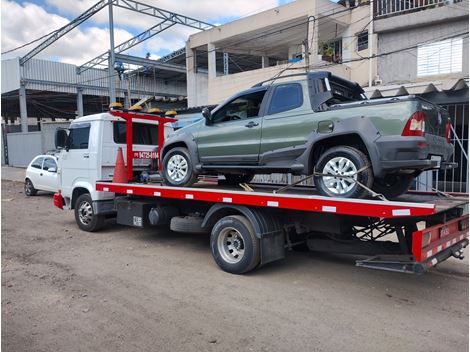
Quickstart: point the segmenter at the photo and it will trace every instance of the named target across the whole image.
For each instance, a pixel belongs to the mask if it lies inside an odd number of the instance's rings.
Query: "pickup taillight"
[[[452,126],[450,121],[449,120],[446,124],[445,136],[446,136],[447,143],[451,143],[452,135]]]
[[[424,112],[418,111],[413,114],[408,120],[402,133],[402,136],[417,136],[421,137],[424,136],[425,132],[425,122],[426,116]]]

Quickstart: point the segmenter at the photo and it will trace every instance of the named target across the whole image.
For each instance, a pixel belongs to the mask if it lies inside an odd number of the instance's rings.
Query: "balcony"
[[[451,5],[457,3],[463,2],[463,0],[374,0],[374,15],[375,19],[380,19],[398,15],[407,14],[420,11],[441,7],[447,5]]]

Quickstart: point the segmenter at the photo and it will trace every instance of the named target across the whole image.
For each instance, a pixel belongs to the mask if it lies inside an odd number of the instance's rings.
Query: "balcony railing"
[[[420,11],[428,9],[435,8],[446,5],[461,2],[464,0],[374,0],[374,18],[380,18],[387,17]]]

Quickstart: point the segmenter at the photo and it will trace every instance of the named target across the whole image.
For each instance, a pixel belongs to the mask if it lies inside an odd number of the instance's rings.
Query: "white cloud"
[[[53,14],[47,12],[42,8],[34,4],[28,3],[21,5],[15,2],[6,0],[2,0],[2,17],[1,26],[2,34],[1,38],[2,52],[14,48],[50,32],[68,23],[69,19]],[[82,29],[76,28],[56,42],[37,55],[38,58],[46,58],[57,57],[64,62],[76,64],[82,64],[102,53],[109,47],[109,31],[98,27],[86,27]],[[115,31],[115,39],[117,43],[124,41],[134,36],[126,30],[117,28]],[[2,55],[2,58],[21,56],[25,54],[35,47],[39,42],[36,43],[6,55]]]
[[[240,17],[252,14],[278,6],[278,0],[257,0],[255,1],[241,0],[161,0],[157,1],[153,0],[138,0],[143,3],[203,21],[208,21],[220,18],[235,17]],[[48,4],[52,5],[67,14],[77,15],[83,12],[96,3],[96,0],[77,0],[73,1],[53,0],[46,0]],[[129,25],[136,27],[141,27],[141,17],[144,22],[149,23],[156,20],[149,16],[134,13],[121,9],[114,6],[115,18],[115,23]],[[107,22],[108,11],[103,10],[93,18],[98,21]],[[136,21],[134,15],[139,17],[139,21]],[[119,16],[124,13],[128,15]]]
[[[30,3],[19,4],[10,0],[1,0],[2,8],[2,35],[1,42],[3,51],[16,47],[54,30],[68,23],[69,19],[57,14],[49,13],[44,9],[37,5]],[[107,30],[108,12],[107,7],[91,18],[87,25],[76,28],[39,54],[37,58],[57,58],[61,61],[76,64],[82,64],[107,50],[109,46],[109,35]],[[158,2],[150,0],[140,0],[142,2],[204,21],[222,22],[224,18],[232,18],[241,17],[268,9],[278,5],[278,0],[259,0],[255,1],[239,0],[159,0]],[[151,38],[125,53],[143,56],[148,52],[154,57],[161,53],[170,52],[184,46],[188,36],[198,30],[181,25],[176,25]],[[134,35],[129,32],[139,33],[157,24],[160,20],[154,17],[115,7],[114,11],[115,31],[115,40],[116,46]],[[56,8],[60,14],[72,18],[83,12],[95,4],[97,0],[77,0],[73,1],[53,0],[47,0],[48,4]],[[2,57],[5,58],[23,55],[34,47],[37,43]]]

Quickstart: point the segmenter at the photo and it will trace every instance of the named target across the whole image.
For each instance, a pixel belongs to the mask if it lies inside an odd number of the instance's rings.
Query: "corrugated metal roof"
[[[37,59],[32,59],[25,63],[24,67],[19,66],[18,58],[11,60],[2,60],[2,93],[13,91],[19,89],[20,78],[26,81],[26,89],[69,93],[76,94],[78,86],[82,88],[85,95],[108,96],[109,78],[109,74],[107,70],[97,69],[90,69],[77,76],[76,65],[52,61]],[[129,80],[129,86],[131,93],[133,99],[156,95],[175,96],[186,96],[186,82],[169,81],[150,75],[133,75]],[[127,90],[127,81],[121,80],[115,75],[116,87],[116,95],[122,98]]]
[[[468,79],[455,79],[453,80],[448,80],[428,82],[410,83],[399,85],[376,86],[364,88],[366,95],[371,99],[385,97],[400,96],[414,94],[418,95],[435,92],[444,92],[462,90],[460,89],[469,88]]]

